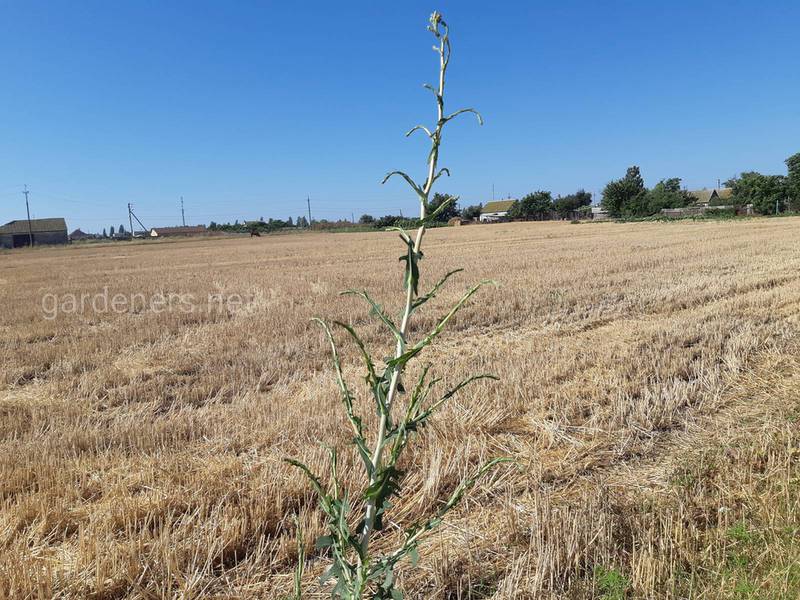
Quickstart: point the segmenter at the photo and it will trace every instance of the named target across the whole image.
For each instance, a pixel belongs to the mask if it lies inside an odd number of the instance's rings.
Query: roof
[[[67,226],[64,218],[47,218],[45,219],[31,219],[30,224],[30,230],[35,233],[50,232],[66,232]],[[0,235],[5,234],[25,234],[29,233],[29,224],[28,220],[14,220],[0,227]]]
[[[205,233],[207,228],[203,225],[198,225],[196,226],[186,226],[164,227],[160,227],[152,228],[150,232],[155,231],[157,235],[175,235],[182,234]]]
[[[699,190],[689,191],[688,194],[693,197],[696,198],[699,203],[709,203],[712,198],[717,195],[717,191],[714,189],[707,189],[703,188],[705,189]]]
[[[502,212],[507,212],[513,205],[517,201],[513,200],[504,200],[500,201],[495,201],[489,202],[481,208],[481,214],[489,213]]]

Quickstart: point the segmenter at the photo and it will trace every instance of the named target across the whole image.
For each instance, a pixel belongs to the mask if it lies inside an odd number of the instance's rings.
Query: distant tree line
[[[715,199],[712,204],[737,207],[752,205],[754,211],[760,214],[773,214],[789,211],[800,212],[800,152],[786,159],[788,175],[766,175],[753,171],[745,172],[725,182],[725,186],[733,190],[730,199]],[[602,199],[602,206],[613,217],[643,217],[658,214],[662,209],[685,207],[698,201],[687,192],[681,189],[679,178],[663,179],[651,189],[646,189],[638,166],[631,166],[623,178],[609,182],[603,190]]]
[[[308,222],[307,218],[302,216],[294,220],[290,216],[287,220],[275,219],[271,218],[265,221],[262,216],[258,221],[243,221],[235,220],[234,223],[217,223],[212,220],[209,224],[208,229],[212,231],[216,231],[238,233],[244,233],[253,232],[266,233],[288,228],[308,228]]]
[[[118,238],[125,238],[130,237],[130,232],[127,232],[124,225],[119,225],[119,227],[116,231],[114,226],[110,226],[108,229],[104,228],[101,233],[98,237],[105,239]]]
[[[613,217],[645,217],[659,214],[662,209],[681,208],[696,203],[697,199],[681,187],[681,179],[676,177],[663,179],[650,188],[646,187],[638,166],[631,166],[622,178],[611,181],[603,188],[601,206]],[[755,212],[762,214],[773,214],[787,211],[800,212],[800,152],[786,159],[787,175],[766,175],[753,171],[745,172],[725,182],[725,186],[732,189],[732,197],[714,201],[715,204],[729,204],[736,207],[752,204]],[[574,193],[554,198],[550,191],[538,190],[527,194],[514,202],[508,213],[509,218],[517,220],[577,219],[591,215],[592,194],[581,189]],[[292,228],[338,229],[351,228],[357,225],[346,220],[315,220],[310,224],[305,216],[294,219],[274,219],[225,223],[210,222],[208,229],[214,231],[245,233],[256,231],[262,233]],[[444,224],[454,217],[476,221],[480,216],[483,205],[477,204],[459,208],[457,196],[437,192],[429,203],[431,213],[443,204],[447,204],[437,215],[432,225]],[[375,216],[363,213],[358,221],[357,226],[380,229],[394,226],[413,227],[417,221],[400,215]],[[117,235],[124,234],[124,227],[120,226]],[[114,237],[114,228],[110,227],[110,236]],[[104,229],[103,236],[109,237]]]

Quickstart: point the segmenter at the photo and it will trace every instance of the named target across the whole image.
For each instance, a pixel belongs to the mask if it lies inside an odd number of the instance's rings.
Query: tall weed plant
[[[445,85],[451,50],[448,27],[441,14],[434,12],[430,17],[428,29],[435,39],[434,49],[439,61],[438,85],[425,85],[435,98],[437,118],[433,129],[419,124],[405,134],[422,133],[430,140],[426,179],[420,184],[403,171],[389,172],[382,183],[396,175],[405,180],[419,199],[420,213],[415,232],[401,227],[388,228],[399,234],[404,250],[400,259],[403,263],[404,307],[397,320],[364,290],[349,290],[342,293],[360,297],[391,336],[395,347],[392,357],[380,362],[375,359],[353,327],[340,321],[331,324],[345,331],[358,349],[378,417],[377,430],[367,432],[361,417],[355,411],[355,396],[344,376],[339,353],[330,325],[321,319],[314,319],[323,330],[330,345],[343,408],[352,430],[352,443],[363,464],[365,490],[360,493],[341,485],[336,450],[329,447],[330,472],[326,482],[302,463],[291,458],[286,461],[305,472],[318,497],[320,507],[326,516],[327,534],[317,539],[316,548],[325,552],[332,562],[321,580],[331,588],[332,598],[343,600],[379,599],[402,599],[395,580],[395,567],[406,558],[416,566],[420,540],[440,525],[445,515],[455,507],[482,476],[507,458],[496,458],[482,465],[459,485],[434,513],[406,528],[401,543],[391,551],[376,554],[371,543],[383,529],[387,514],[392,508],[391,500],[401,492],[404,476],[398,464],[408,444],[442,406],[458,392],[476,380],[497,378],[488,374],[472,375],[438,397],[433,394],[440,377],[433,377],[431,364],[425,365],[414,387],[405,391],[402,382],[405,370],[441,333],[453,317],[487,280],[472,286],[438,322],[434,328],[414,341],[407,335],[413,315],[438,293],[451,277],[462,269],[451,271],[426,292],[420,293],[420,262],[423,257],[422,244],[426,229],[446,206],[447,202],[431,210],[430,201],[433,186],[440,177],[450,174],[447,168],[439,168],[439,153],[445,126],[459,115],[472,113],[482,125],[483,119],[475,109],[467,108],[445,113]],[[400,394],[407,397],[402,404],[397,400]],[[298,584],[294,595],[301,597]]]

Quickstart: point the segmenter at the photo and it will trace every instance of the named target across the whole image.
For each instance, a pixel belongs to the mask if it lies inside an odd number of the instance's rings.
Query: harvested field
[[[800,593],[800,336],[800,218],[737,221],[615,224],[520,223],[432,230],[427,234],[422,276],[426,288],[451,268],[466,267],[445,292],[418,314],[414,334],[430,328],[471,282],[488,277],[500,285],[480,292],[427,354],[452,384],[475,372],[495,372],[500,382],[480,382],[453,400],[408,450],[406,491],[395,512],[402,525],[428,512],[480,461],[507,454],[518,462],[496,469],[422,547],[420,568],[400,576],[407,598],[797,598]],[[308,320],[314,316],[351,322],[373,346],[389,341],[357,299],[336,295],[347,288],[367,288],[378,299],[397,298],[402,266],[385,270],[403,248],[393,233],[272,235],[254,239],[207,239],[33,249],[0,254],[2,368],[0,372],[0,598],[284,598],[290,591],[296,555],[293,515],[298,514],[306,531],[309,560],[305,583],[309,598],[325,598],[316,581],[326,566],[312,542],[323,530],[313,497],[302,475],[281,461],[288,454],[325,473],[324,440],[341,448],[344,478],[355,468],[325,339]],[[354,351],[344,343],[346,371],[354,383],[358,374]],[[364,393],[357,408],[369,420],[375,412]]]

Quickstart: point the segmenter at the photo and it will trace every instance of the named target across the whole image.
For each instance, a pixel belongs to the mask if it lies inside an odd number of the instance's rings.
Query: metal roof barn
[[[0,227],[0,247],[7,248],[16,248],[30,245],[32,239],[34,245],[64,244],[68,243],[67,226],[64,218],[46,218],[44,219],[14,220]]]

